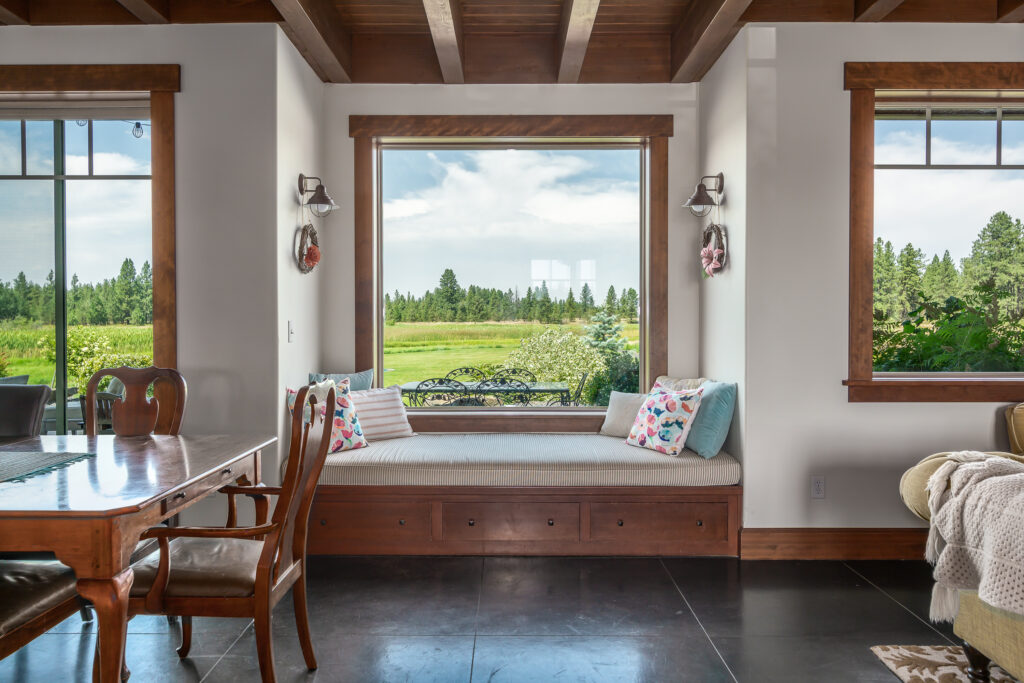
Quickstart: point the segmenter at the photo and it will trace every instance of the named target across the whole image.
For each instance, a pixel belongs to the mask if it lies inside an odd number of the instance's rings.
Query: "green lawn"
[[[54,376],[54,363],[46,359],[46,350],[38,344],[42,337],[49,337],[51,344],[55,327],[36,324],[5,321],[0,324],[0,376],[29,374],[29,383],[38,384],[51,384]],[[152,326],[106,325],[108,326],[89,326],[89,329],[97,330],[110,340],[112,353],[148,354],[152,352]],[[7,363],[6,371],[2,368],[4,357]]]

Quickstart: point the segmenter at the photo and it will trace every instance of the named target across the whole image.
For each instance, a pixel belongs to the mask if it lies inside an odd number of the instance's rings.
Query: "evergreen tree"
[[[614,286],[609,286],[604,304],[604,311],[609,314],[614,315],[617,310],[617,298]]]
[[[582,315],[587,316],[595,307],[595,305],[593,293],[588,283],[584,283],[581,291],[580,302],[581,311]]]
[[[614,314],[607,311],[597,311],[591,318],[592,325],[586,326],[587,340],[590,346],[597,349],[603,354],[607,356],[620,354],[625,348],[626,339],[620,335],[623,327]]]
[[[942,303],[952,296],[957,296],[959,292],[959,275],[948,250],[946,250],[941,261],[936,254],[925,270],[922,280],[922,288],[927,300],[934,303]]]
[[[906,318],[909,312],[915,309],[920,302],[920,294],[922,287],[922,271],[924,267],[924,255],[922,251],[914,247],[912,243],[908,243],[900,252],[897,261],[898,315],[899,320]]]
[[[977,286],[991,282],[997,291],[1006,295],[999,300],[999,311],[1002,316],[1012,321],[1020,320],[1024,315],[1024,228],[1020,220],[1014,220],[1006,212],[1000,211],[994,215],[981,231],[972,246],[971,254],[963,262],[963,277],[964,289],[969,292]]]
[[[149,262],[145,261],[140,271],[138,279],[138,287],[137,306],[132,315],[132,324],[138,325],[147,324],[151,324],[153,320],[152,301],[152,292],[153,288],[152,269]]]
[[[639,313],[639,299],[637,290],[631,287],[622,291],[622,295],[620,301],[620,315],[625,318],[631,323],[637,322]]]
[[[888,319],[895,319],[898,309],[897,271],[895,254],[891,242],[885,241],[877,237],[874,246],[874,269],[873,278],[875,315]]]
[[[437,305],[438,309],[438,313],[443,321],[451,321],[455,320],[458,310],[459,305],[463,297],[463,293],[459,285],[454,272],[451,268],[446,268],[441,276],[439,286],[436,291],[438,300]]]
[[[132,259],[126,258],[123,262],[118,276],[114,283],[113,300],[108,302],[107,310],[114,323],[121,324],[127,324],[131,322],[132,310],[137,301],[136,270]]]
[[[567,321],[571,322],[575,320],[579,317],[579,308],[575,299],[572,289],[570,288],[564,303],[564,316]]]
[[[17,303],[15,315],[26,319],[30,318],[30,287],[24,272],[20,271],[13,282],[13,290],[15,299]]]
[[[542,281],[540,292],[536,302],[536,318],[539,322],[546,323],[556,322],[554,309],[547,285],[546,281]]]

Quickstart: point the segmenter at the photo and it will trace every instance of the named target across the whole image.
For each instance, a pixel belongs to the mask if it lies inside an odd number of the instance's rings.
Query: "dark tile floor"
[[[917,562],[742,562],[730,559],[582,558],[312,558],[309,583],[311,623],[320,669],[306,673],[294,626],[291,602],[286,598],[275,612],[275,660],[280,681],[494,681],[697,681],[801,681],[897,681],[867,649],[876,644],[942,644],[954,640],[949,626],[931,627],[926,618],[931,583],[927,565]],[[241,683],[259,680],[252,626],[244,620],[196,619],[191,657],[180,662],[174,652],[180,632],[161,617],[139,617],[130,623],[127,647],[133,682],[196,681]],[[0,681],[17,683],[90,681],[94,630],[75,616],[0,663]]]

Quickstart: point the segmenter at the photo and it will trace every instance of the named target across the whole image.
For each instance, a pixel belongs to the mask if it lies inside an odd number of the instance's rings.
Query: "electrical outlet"
[[[811,499],[825,499],[825,477],[821,475],[815,475],[811,477]]]

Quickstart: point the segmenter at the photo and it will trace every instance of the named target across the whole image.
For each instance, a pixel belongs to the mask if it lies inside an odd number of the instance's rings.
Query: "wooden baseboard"
[[[741,532],[741,559],[767,559],[790,560],[796,559],[837,560],[894,560],[923,559],[927,529],[911,528],[743,528]]]

